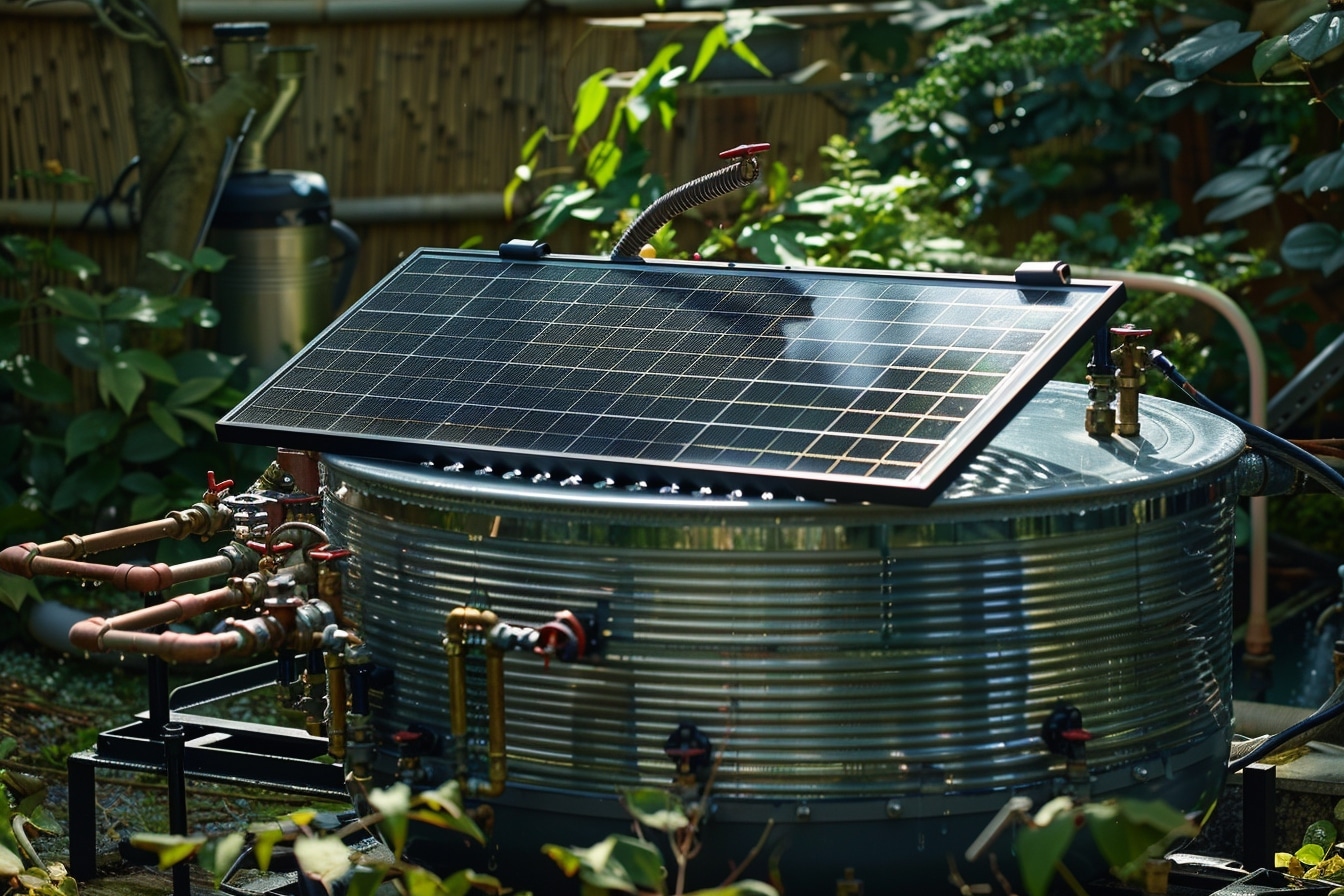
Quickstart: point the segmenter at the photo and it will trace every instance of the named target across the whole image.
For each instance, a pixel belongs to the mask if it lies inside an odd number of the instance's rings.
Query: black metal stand
[[[276,663],[267,662],[180,687],[168,695],[166,684],[166,666],[157,674],[151,662],[150,678],[163,674],[162,700],[154,700],[156,684],[151,683],[151,706],[132,723],[101,733],[94,749],[71,755],[67,761],[70,853],[70,873],[79,881],[89,880],[96,875],[96,770],[102,768],[157,774],[167,777],[172,833],[186,833],[185,782],[187,778],[252,786],[303,796],[342,800],[348,798],[341,767],[326,760],[327,741],[300,730],[188,714],[187,710],[272,685],[276,679]],[[174,894],[180,896],[188,890],[179,891],[175,869]],[[189,869],[181,864],[183,880]]]
[[[1275,849],[1275,794],[1276,772],[1273,765],[1253,763],[1241,770],[1242,780],[1243,864],[1250,869],[1273,869]]]

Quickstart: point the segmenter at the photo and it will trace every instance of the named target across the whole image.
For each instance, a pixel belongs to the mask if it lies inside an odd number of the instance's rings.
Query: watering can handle
[[[339,312],[345,300],[358,261],[361,242],[355,231],[339,219],[331,219],[330,224],[330,231],[341,243],[345,251],[339,258],[340,269],[334,284],[332,299],[333,315]]]

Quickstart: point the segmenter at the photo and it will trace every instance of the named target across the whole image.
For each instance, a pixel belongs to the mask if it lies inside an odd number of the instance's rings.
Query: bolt
[[[899,800],[891,799],[886,803],[886,813],[889,818],[898,818],[902,814],[903,808]]]
[[[800,802],[797,807],[795,813],[797,821],[808,821],[811,815],[811,810],[806,802]]]
[[[1151,773],[1148,767],[1143,765],[1136,765],[1132,770],[1132,775],[1135,780],[1141,782],[1147,781],[1150,777]]]

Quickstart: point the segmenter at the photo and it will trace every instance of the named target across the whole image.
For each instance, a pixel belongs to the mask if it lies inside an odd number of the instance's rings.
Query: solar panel
[[[1084,282],[1026,285],[1012,279],[643,260],[623,262],[571,255],[519,260],[481,251],[419,249],[217,423],[222,440],[537,475],[666,489],[761,492],[825,499],[921,504],[930,501],[977,451],[1124,300],[1118,283]]]

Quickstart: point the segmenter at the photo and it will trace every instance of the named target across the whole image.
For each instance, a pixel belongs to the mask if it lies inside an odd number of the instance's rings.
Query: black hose
[[[1287,440],[1239,417],[1206,397],[1178,372],[1173,364],[1162,352],[1155,350],[1150,353],[1150,362],[1200,407],[1233,423],[1243,430],[1250,446],[1291,466],[1317,481],[1336,496],[1344,497],[1344,475],[1319,458]]]
[[[1251,751],[1228,764],[1228,772],[1237,772],[1278,749],[1285,743],[1305,732],[1312,730],[1344,714],[1344,700],[1315,712],[1281,732],[1266,739]]]
[[[759,174],[759,160],[751,155],[734,164],[702,176],[678,187],[655,200],[624,232],[611,252],[611,259],[638,257],[640,249],[667,223],[684,211],[753,183]]]

